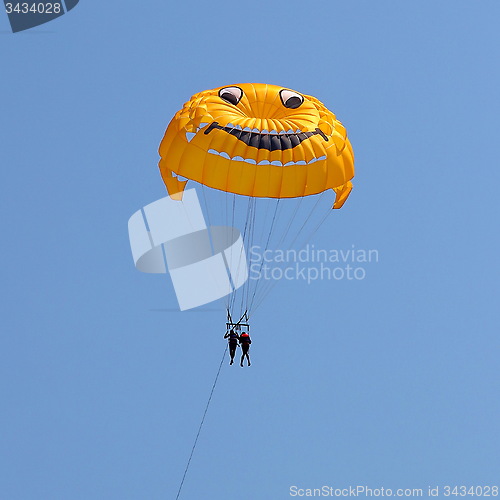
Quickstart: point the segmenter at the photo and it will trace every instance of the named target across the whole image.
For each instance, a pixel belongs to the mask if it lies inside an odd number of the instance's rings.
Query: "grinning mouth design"
[[[251,129],[248,127],[242,128],[238,125],[229,124],[226,126],[220,126],[218,122],[213,122],[204,132],[205,136],[215,129],[222,130],[243,142],[248,146],[271,151],[292,149],[305,140],[315,135],[320,135],[326,142],[329,138],[318,128],[313,131],[304,132],[300,130],[295,131],[291,130],[278,132],[275,130],[270,131],[266,130]]]

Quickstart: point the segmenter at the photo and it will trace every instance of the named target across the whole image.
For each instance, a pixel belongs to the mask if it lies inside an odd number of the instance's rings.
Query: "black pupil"
[[[285,103],[285,106],[288,108],[295,109],[299,107],[301,105],[302,101],[299,97],[295,96],[288,98]]]
[[[234,105],[236,105],[238,102],[238,98],[233,94],[229,92],[223,92],[221,96],[223,99]]]

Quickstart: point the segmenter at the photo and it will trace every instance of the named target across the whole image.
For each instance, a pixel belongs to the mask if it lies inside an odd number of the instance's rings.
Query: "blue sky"
[[[252,319],[252,368],[246,369],[224,365],[184,487],[181,499],[289,499],[289,487],[354,486],[425,489],[429,486],[498,484],[499,447],[498,214],[499,6],[495,1],[345,2],[181,2],[143,2],[82,2],[70,13],[42,27],[12,35],[5,15],[0,15],[2,174],[0,202],[2,211],[1,394],[0,497],[7,499],[174,499],[224,347],[224,305],[211,305],[192,312],[179,313],[170,279],[136,272],[128,245],[127,220],[134,211],[166,194],[157,167],[157,146],[171,117],[194,92],[239,82],[268,82],[319,97],[346,125],[356,156],[355,188],[344,208],[331,216],[312,240],[316,247],[378,249],[380,262],[368,265],[364,281],[279,282]]]

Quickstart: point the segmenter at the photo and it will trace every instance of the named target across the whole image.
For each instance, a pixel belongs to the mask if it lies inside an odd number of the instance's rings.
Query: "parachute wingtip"
[[[340,209],[344,204],[351,192],[353,187],[352,183],[350,181],[343,185],[337,188],[332,188],[336,194],[336,198],[334,204],[332,208],[335,209]]]

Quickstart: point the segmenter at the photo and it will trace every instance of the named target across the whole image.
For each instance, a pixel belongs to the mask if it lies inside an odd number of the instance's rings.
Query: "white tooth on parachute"
[[[239,125],[235,125],[235,127],[233,128],[240,130],[243,128]]]
[[[233,161],[244,162],[251,164],[264,165],[284,166],[299,165],[304,165],[313,163],[322,160],[326,160],[326,154],[318,158],[313,158],[308,162],[301,160],[296,162],[292,161],[288,162],[284,164],[280,161],[276,160],[272,161],[267,160],[263,160],[258,163],[253,159],[246,159],[240,156],[236,156],[231,158],[228,153],[224,152],[219,152],[213,149],[209,149],[207,153],[218,155],[222,157]],[[178,179],[183,181],[188,179],[182,177],[178,177]]]
[[[255,133],[260,133],[260,130],[256,128],[253,128],[251,131]]]
[[[208,126],[208,123],[203,122],[205,123],[200,123],[199,125],[199,129],[200,129],[204,128],[207,124]]]
[[[275,130],[271,130],[269,133],[273,135],[275,135],[279,133]]]
[[[279,135],[287,134],[285,133],[287,132],[283,130],[279,132]]]
[[[235,125],[231,123],[228,123],[226,127],[231,128],[235,128]]]
[[[251,131],[250,127],[246,127],[242,130],[245,131]]]
[[[192,132],[186,132],[185,135],[186,133],[186,138],[189,143],[196,134]]]
[[[285,133],[289,134],[293,134],[294,132],[294,131],[290,129]]]

